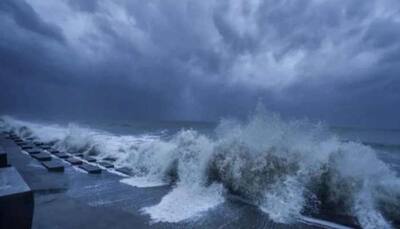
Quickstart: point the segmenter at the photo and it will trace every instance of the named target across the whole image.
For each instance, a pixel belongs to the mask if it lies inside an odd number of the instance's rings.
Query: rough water
[[[400,144],[396,145],[396,137],[390,142],[380,141],[379,135],[361,133],[354,130],[336,129],[302,120],[284,120],[278,115],[259,109],[245,121],[223,120],[217,126],[206,131],[194,128],[170,128],[137,132],[120,131],[77,124],[64,125],[22,121],[6,116],[0,119],[1,129],[14,132],[24,138],[33,137],[41,141],[53,144],[55,148],[68,152],[80,152],[100,158],[111,157],[116,158],[115,165],[131,167],[134,175],[120,181],[138,187],[149,187],[161,185],[172,185],[173,189],[156,205],[142,208],[143,214],[149,214],[154,222],[177,222],[197,219],[233,196],[258,207],[275,222],[290,224],[300,221],[307,216],[316,217],[340,215],[347,217],[363,228],[394,228],[399,225],[400,217]],[[400,136],[400,132],[392,131],[391,135]],[[389,136],[381,139],[390,140]]]

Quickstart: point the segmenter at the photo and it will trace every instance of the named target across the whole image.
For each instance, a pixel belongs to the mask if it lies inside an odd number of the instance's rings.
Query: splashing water
[[[375,151],[371,148],[356,142],[342,142],[323,125],[302,121],[285,121],[278,115],[259,109],[244,122],[228,120],[222,121],[217,128],[215,137],[210,137],[193,130],[183,130],[167,140],[155,135],[121,136],[72,124],[67,126],[38,124],[20,121],[7,117],[2,118],[2,129],[12,131],[25,138],[33,136],[42,141],[54,143],[54,147],[71,152],[77,151],[103,158],[109,156],[116,158],[117,166],[128,166],[133,169],[134,178],[128,178],[127,182],[140,187],[157,184],[174,183],[174,189],[162,199],[159,204],[144,208],[143,212],[150,215],[154,221],[177,222],[195,217],[223,202],[225,193],[235,194],[258,206],[275,222],[292,223],[305,214],[314,214],[321,209],[329,208],[338,213],[345,213],[356,220],[364,228],[391,228],[393,222],[400,218],[400,179],[390,167],[378,159]]]

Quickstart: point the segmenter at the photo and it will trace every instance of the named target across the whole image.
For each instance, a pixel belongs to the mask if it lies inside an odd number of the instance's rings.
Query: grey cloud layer
[[[216,119],[221,116],[246,114],[260,97],[270,109],[297,116],[307,116],[339,123],[360,125],[367,124],[400,127],[398,104],[400,100],[400,42],[400,2],[394,0],[354,1],[301,0],[297,1],[247,0],[161,1],[95,0],[85,1],[3,0],[0,4],[0,82],[4,88],[1,93],[1,108],[6,112],[23,112],[56,114],[89,115],[109,117],[171,119]]]

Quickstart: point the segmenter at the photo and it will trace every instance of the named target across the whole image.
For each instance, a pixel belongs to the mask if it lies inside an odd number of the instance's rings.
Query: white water
[[[140,188],[155,187],[168,185],[168,183],[163,181],[161,181],[158,179],[152,179],[148,177],[129,177],[131,178],[126,178],[121,180],[121,182],[132,186]]]
[[[204,212],[217,206],[224,201],[223,192],[232,192],[257,205],[276,222],[291,223],[302,217],[304,209],[318,209],[320,205],[327,202],[336,207],[338,212],[344,212],[355,218],[363,228],[391,228],[391,220],[400,218],[400,179],[387,165],[378,159],[373,149],[356,142],[341,142],[322,125],[309,123],[305,121],[286,121],[274,114],[270,114],[260,109],[245,122],[223,121],[216,130],[217,137],[213,138],[200,134],[194,130],[183,130],[167,141],[155,136],[148,135],[134,136],[121,136],[72,124],[67,126],[40,124],[19,121],[8,117],[4,117],[3,129],[14,131],[22,136],[34,136],[45,142],[55,142],[55,147],[68,151],[80,151],[101,158],[109,156],[117,158],[116,166],[130,166],[134,172],[134,178],[127,178],[122,181],[140,188],[162,185],[166,183],[175,182],[175,188],[156,205],[144,208],[143,212],[150,215],[153,221],[177,222],[198,217]],[[321,186],[326,197],[324,200],[320,200]]]
[[[143,211],[151,216],[152,220],[155,222],[178,222],[189,219],[192,220],[208,210],[213,208],[224,202],[224,199],[222,195],[223,189],[222,185],[215,184],[207,188],[200,186],[179,185],[169,193],[163,197],[160,203],[154,206],[144,208]]]

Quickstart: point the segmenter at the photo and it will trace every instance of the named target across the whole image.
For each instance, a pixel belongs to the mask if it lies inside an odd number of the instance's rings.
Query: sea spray
[[[29,123],[16,120],[9,117],[3,117],[2,128],[16,133],[23,137],[34,137],[42,141],[54,143],[54,147],[71,152],[78,151],[101,158],[109,156],[117,158],[116,165],[121,166],[128,166],[132,168],[137,181],[144,183],[148,179],[150,184],[170,182],[175,188],[156,205],[143,208],[144,212],[150,214],[154,221],[163,221],[176,222],[197,216],[223,202],[225,192],[236,195],[258,206],[276,222],[287,223],[294,222],[303,215],[318,214],[318,210],[328,208],[335,212],[345,214],[356,219],[363,228],[390,228],[393,222],[400,218],[400,180],[387,164],[378,159],[375,150],[358,142],[342,142],[323,125],[300,120],[288,121],[283,119],[278,115],[259,109],[245,121],[223,120],[217,128],[215,137],[206,136],[194,130],[183,130],[166,140],[159,136],[147,135],[126,135],[122,136],[73,124],[67,126]],[[191,202],[200,207],[192,207],[183,211],[178,211],[182,205],[190,206]],[[189,196],[193,198],[180,198],[176,196]]]

